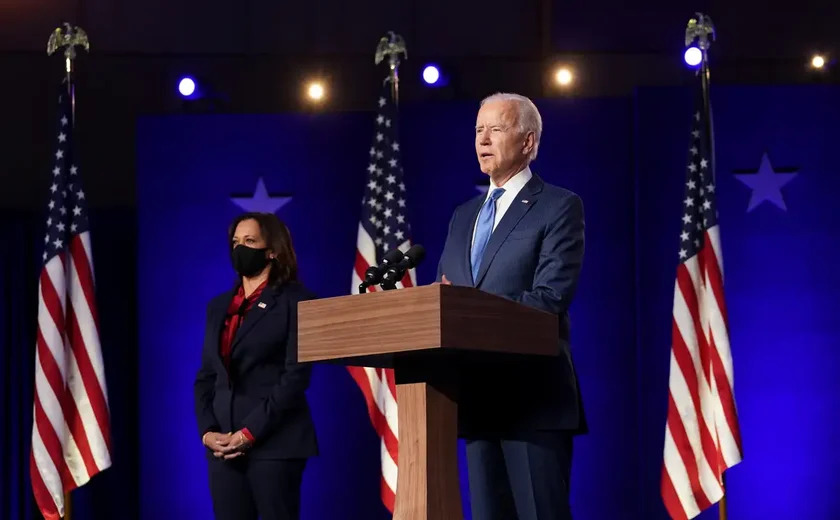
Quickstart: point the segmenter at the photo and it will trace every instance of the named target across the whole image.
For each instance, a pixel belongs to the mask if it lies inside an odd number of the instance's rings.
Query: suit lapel
[[[221,355],[219,347],[219,342],[224,324],[228,305],[233,296],[234,292],[230,291],[224,297],[219,299],[212,311],[210,318],[213,329],[210,338],[213,338],[212,346],[212,350],[215,358],[221,363]]]
[[[234,338],[231,347],[231,353],[241,341],[266,314],[275,306],[277,291],[270,287],[265,287],[260,296],[247,313]]]
[[[497,252],[508,236],[522,218],[538,201],[538,194],[542,191],[543,183],[535,174],[516,196],[490,237],[483,255],[480,268],[474,286],[479,286]]]

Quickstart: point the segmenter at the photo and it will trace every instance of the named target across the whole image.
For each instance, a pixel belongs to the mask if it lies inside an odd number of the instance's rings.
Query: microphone
[[[398,249],[393,249],[384,256],[380,265],[379,266],[373,265],[368,268],[365,272],[364,279],[359,287],[359,293],[363,293],[366,292],[366,288],[378,284],[387,270],[394,265],[403,260],[404,254]]]
[[[415,244],[405,252],[402,259],[395,265],[388,268],[382,277],[381,286],[386,290],[395,289],[396,283],[402,279],[406,271],[415,267],[425,259],[425,248],[419,244]]]

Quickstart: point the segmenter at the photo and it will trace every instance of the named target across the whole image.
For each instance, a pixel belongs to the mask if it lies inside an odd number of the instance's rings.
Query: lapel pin
[[[259,302],[258,305],[259,308],[264,308],[262,309],[266,308],[266,304],[263,302]]]
[[[521,202],[525,204],[527,204],[529,201],[525,199],[524,198]]]

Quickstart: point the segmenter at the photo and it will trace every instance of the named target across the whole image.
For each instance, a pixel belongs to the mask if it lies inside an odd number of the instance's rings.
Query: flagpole
[[[51,55],[61,48],[66,47],[64,51],[65,63],[65,71],[66,75],[65,80],[67,84],[68,94],[71,98],[71,117],[75,123],[75,92],[73,79],[74,63],[76,56],[76,46],[82,46],[85,51],[89,51],[89,41],[86,32],[78,26],[74,27],[65,22],[62,27],[55,28],[48,41],[47,50],[48,55]]]
[[[49,57],[64,46],[65,70],[65,80],[67,88],[67,94],[70,98],[71,108],[71,125],[75,127],[75,92],[73,76],[76,53],[75,46],[82,46],[85,51],[89,51],[89,43],[87,35],[81,28],[72,26],[65,22],[62,27],[57,27],[49,37],[47,45],[47,53]],[[71,492],[67,491],[64,495],[64,520],[71,520],[72,512]]]
[[[389,31],[386,35],[380,38],[376,49],[374,61],[377,66],[387,58],[389,66],[389,73],[382,83],[391,82],[391,95],[395,108],[398,104],[399,84],[398,70],[400,62],[400,54],[407,56],[407,52],[403,38],[393,31]],[[370,285],[366,274],[365,277],[359,285],[357,290],[360,294],[365,293]],[[385,290],[395,289],[396,287],[392,285],[383,283],[381,287]],[[373,265],[368,269],[374,269]]]
[[[709,137],[711,169],[712,175],[716,175],[713,130],[710,100],[710,71],[708,53],[710,46],[716,35],[714,25],[710,17],[701,13],[697,12],[695,17],[691,18],[688,23],[685,34],[685,45],[689,46],[697,39],[697,46],[701,52],[702,59],[698,73],[700,77],[703,102],[703,109],[706,116],[707,133]],[[727,501],[726,496],[725,473],[721,473],[720,480],[721,487],[724,492],[718,504],[719,520],[727,520]]]
[[[392,99],[395,105],[398,105],[399,95],[399,81],[398,70],[400,63],[400,54],[403,54],[407,59],[407,51],[403,37],[393,31],[389,31],[386,35],[381,38],[377,47],[375,57],[375,64],[379,64],[387,57],[389,65],[389,74],[384,81],[391,81],[391,87]]]
[[[712,41],[716,35],[713,23],[709,16],[698,12],[695,17],[691,18],[688,23],[685,34],[685,43],[686,47],[690,46],[696,40],[702,56],[700,67],[697,72],[700,77],[703,102],[703,109],[708,118],[708,134],[710,137],[710,153],[712,164],[712,173],[715,174],[714,161],[714,142],[712,131],[710,99],[710,72],[708,56],[708,51]]]

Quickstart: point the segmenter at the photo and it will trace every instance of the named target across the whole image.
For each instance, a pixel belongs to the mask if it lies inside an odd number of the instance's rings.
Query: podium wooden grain
[[[298,361],[303,362],[322,362],[356,366],[394,368],[397,389],[399,454],[394,520],[462,520],[457,459],[457,373],[452,355],[456,352],[549,355],[558,355],[559,322],[557,316],[472,288],[434,284],[419,287],[305,301],[298,306]]]

